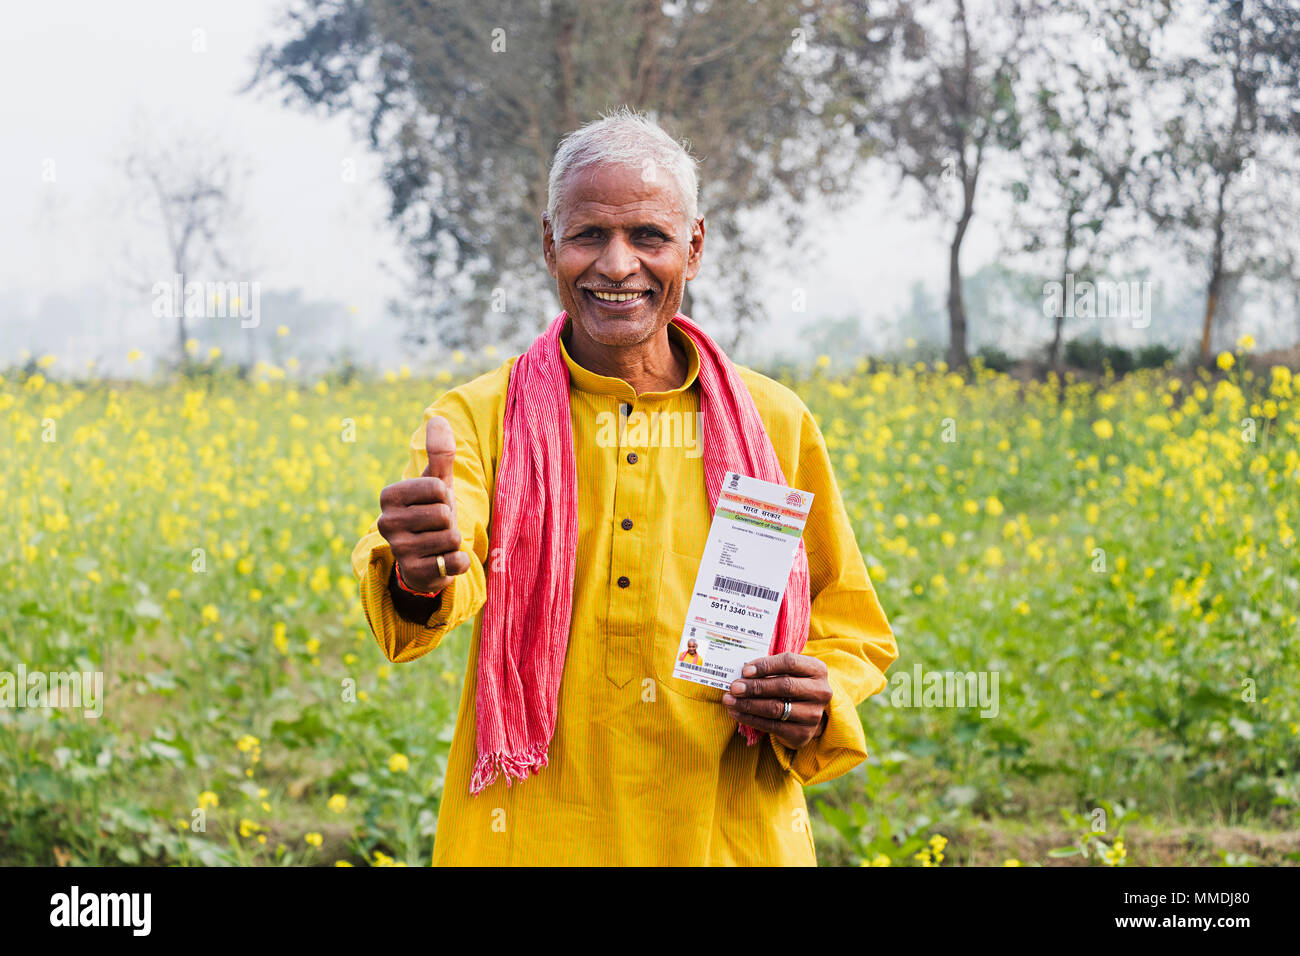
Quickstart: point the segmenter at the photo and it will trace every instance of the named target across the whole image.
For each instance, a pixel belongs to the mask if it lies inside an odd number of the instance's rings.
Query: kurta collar
[[[569,371],[571,386],[585,392],[602,395],[608,395],[629,403],[641,400],[666,398],[684,392],[692,387],[698,376],[700,361],[698,349],[692,339],[673,321],[667,327],[668,335],[685,349],[688,357],[688,370],[684,383],[676,389],[654,392],[645,392],[638,396],[628,382],[620,378],[597,374],[585,368],[572,359],[565,344],[564,336],[569,330],[572,320],[568,318],[559,341],[562,354]]]

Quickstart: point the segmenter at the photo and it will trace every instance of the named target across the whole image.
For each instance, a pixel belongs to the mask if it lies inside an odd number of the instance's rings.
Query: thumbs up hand
[[[434,592],[446,586],[453,577],[469,570],[469,555],[460,550],[462,538],[456,524],[456,508],[453,486],[455,439],[450,423],[442,416],[433,416],[426,425],[426,451],[428,462],[421,476],[396,482],[384,488],[380,496],[381,514],[376,528],[389,544],[405,585],[415,591]],[[446,575],[439,570],[438,557],[443,559]]]
[[[432,416],[426,425],[425,446],[428,460],[422,476],[439,478],[450,490],[454,477],[455,440],[452,428],[446,418],[439,416]]]

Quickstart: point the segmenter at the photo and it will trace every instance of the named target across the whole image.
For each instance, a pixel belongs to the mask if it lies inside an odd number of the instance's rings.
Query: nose
[[[620,282],[639,270],[639,261],[631,244],[620,233],[615,233],[604,246],[595,266],[601,275],[613,282]]]

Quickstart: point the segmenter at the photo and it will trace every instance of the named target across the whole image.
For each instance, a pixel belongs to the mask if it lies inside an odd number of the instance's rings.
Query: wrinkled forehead
[[[562,184],[557,216],[567,226],[576,225],[579,219],[622,225],[646,224],[674,230],[680,227],[685,217],[684,205],[677,185],[666,171],[634,165],[590,164],[568,172]]]

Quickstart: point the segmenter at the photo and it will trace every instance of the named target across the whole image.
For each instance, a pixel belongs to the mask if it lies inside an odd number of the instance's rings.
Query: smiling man
[[[564,309],[525,354],[435,400],[412,435],[404,478],[382,489],[380,516],[352,553],[365,613],[383,653],[395,663],[421,658],[463,621],[475,622],[435,838],[434,864],[562,864],[599,865],[813,864],[817,861],[802,786],[842,775],[866,758],[865,739],[856,704],[883,689],[897,649],[850,527],[818,425],[795,393],[759,373],[734,365],[703,330],[678,312],[685,286],[700,270],[706,225],[698,213],[695,160],[653,121],[624,109],[567,135],[553,158],[541,248]],[[815,494],[768,655],[756,658],[726,692],[672,677],[722,474],[731,470]],[[659,421],[698,421],[702,452],[628,428],[600,428],[614,414],[627,423],[640,414]]]
[[[687,641],[687,649],[678,656],[677,660],[681,662],[685,662],[697,665],[701,665],[704,661],[698,652],[698,643],[694,638]]]

